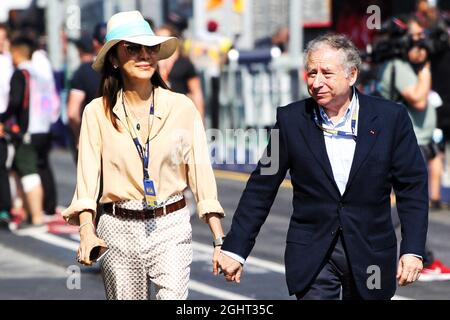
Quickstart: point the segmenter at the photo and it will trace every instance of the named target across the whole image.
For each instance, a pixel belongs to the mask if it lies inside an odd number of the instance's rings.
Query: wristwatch
[[[213,241],[213,245],[214,247],[221,246],[222,246],[223,243],[225,239],[225,236],[222,236],[218,238]]]

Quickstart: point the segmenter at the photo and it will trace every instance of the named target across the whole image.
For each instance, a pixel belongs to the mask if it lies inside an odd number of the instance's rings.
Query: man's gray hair
[[[324,45],[325,45],[334,49],[342,52],[343,61],[343,65],[344,69],[348,76],[354,68],[359,72],[361,64],[361,60],[359,51],[349,38],[344,35],[340,34],[328,34],[317,37],[309,42],[305,51],[305,69],[307,66],[311,53],[317,50]]]

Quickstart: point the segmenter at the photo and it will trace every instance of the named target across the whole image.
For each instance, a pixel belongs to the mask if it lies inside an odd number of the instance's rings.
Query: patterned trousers
[[[102,273],[107,299],[139,300],[150,299],[150,281],[156,286],[156,300],[180,300],[187,299],[190,270],[192,259],[192,231],[189,211],[186,207],[162,217],[145,220],[118,217],[108,214],[103,214],[100,218],[97,230],[99,237],[105,241],[110,249],[101,262]]]

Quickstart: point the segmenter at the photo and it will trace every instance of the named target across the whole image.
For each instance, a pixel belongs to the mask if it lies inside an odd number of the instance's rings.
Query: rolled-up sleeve
[[[206,221],[206,214],[211,213],[217,213],[225,217],[224,211],[218,200],[216,183],[209,156],[208,148],[205,131],[200,115],[197,111],[194,123],[194,131],[192,143],[189,156],[188,167],[188,183],[194,195],[197,202],[197,209],[200,220]]]
[[[77,183],[75,193],[72,201],[70,205],[62,214],[65,220],[70,224],[75,225],[79,225],[79,214],[85,211],[92,211],[95,219],[98,193],[99,193],[101,165],[101,137],[99,121],[95,109],[100,106],[92,103],[86,107],[83,113],[79,144],[79,149],[77,169]]]

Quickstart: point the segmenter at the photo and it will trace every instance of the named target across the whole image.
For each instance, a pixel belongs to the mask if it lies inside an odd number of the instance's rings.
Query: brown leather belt
[[[175,202],[162,207],[154,208],[156,209],[133,210],[121,208],[117,206],[113,205],[113,203],[107,203],[103,205],[103,208],[106,213],[113,215],[127,218],[131,218],[140,220],[144,220],[156,218],[160,217],[181,209],[186,206],[186,202],[184,197],[176,202]]]

